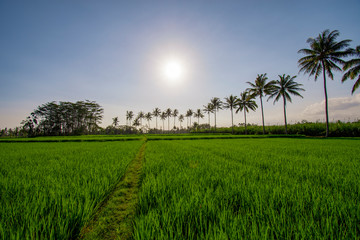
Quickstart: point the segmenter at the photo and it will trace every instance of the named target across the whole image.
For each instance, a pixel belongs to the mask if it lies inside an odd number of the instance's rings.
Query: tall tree
[[[170,118],[172,115],[172,111],[169,107],[166,111],[166,115],[168,119],[168,131],[170,130],[170,126],[169,128],[170,124]]]
[[[195,113],[194,112],[194,117],[198,118],[198,126],[200,126],[200,121],[199,123],[200,119],[200,118],[204,118],[204,116],[201,109],[197,109]]]
[[[189,120],[190,119],[190,128],[191,126],[191,118],[193,115],[193,110],[191,109],[189,109],[186,114],[187,119]],[[187,126],[188,128],[189,126],[189,125]]]
[[[208,119],[209,129],[210,127],[210,113],[213,113],[214,109],[213,105],[211,103],[207,103],[209,104],[202,106],[204,107],[203,111],[208,114]]]
[[[178,116],[179,113],[177,109],[174,109],[172,115],[174,118],[174,129],[176,129],[175,121],[177,116]]]
[[[127,111],[126,114],[127,125],[128,124],[128,122],[131,127],[131,122],[134,116],[134,115],[133,111]]]
[[[268,99],[268,100],[275,97],[274,101],[274,105],[282,96],[283,100],[284,114],[285,130],[285,134],[288,134],[287,129],[286,107],[286,105],[287,101],[292,102],[290,95],[294,95],[303,98],[303,96],[298,92],[301,91],[306,91],[300,86],[304,86],[303,85],[296,82],[293,80],[297,77],[296,76],[290,77],[292,76],[288,75],[283,74],[282,77],[280,74],[279,77],[280,79],[275,81],[275,83],[273,87],[274,88]]]
[[[142,111],[141,110],[138,114],[137,118],[140,120],[140,124],[142,127],[142,119],[146,118],[145,117],[145,113]]]
[[[326,83],[326,73],[333,81],[333,75],[332,71],[335,70],[341,71],[341,68],[337,64],[345,64],[345,62],[342,58],[347,56],[351,54],[352,52],[350,48],[346,49],[342,51],[344,48],[348,47],[351,40],[344,40],[337,43],[336,39],[339,35],[339,31],[335,30],[331,32],[328,30],[326,30],[321,33],[315,38],[309,38],[306,42],[310,44],[310,49],[300,49],[298,53],[306,54],[306,56],[299,59],[298,64],[299,62],[300,71],[309,74],[310,76],[314,75],[316,81],[319,75],[323,72],[324,87],[325,103],[326,125],[326,137],[330,136],[329,135],[328,104],[328,99]]]
[[[145,118],[148,122],[148,127],[150,130],[150,121],[152,118],[152,114],[153,113],[150,112],[146,113],[144,117],[145,117]]]
[[[246,91],[240,93],[240,98],[237,99],[236,107],[237,105],[236,113],[238,113],[240,111],[244,111],[245,129],[245,134],[247,134],[247,129],[246,116],[246,112],[249,112],[249,109],[253,111],[255,111],[258,106],[254,100],[255,96],[250,94]]]
[[[237,100],[238,98],[236,96],[230,95],[230,96],[225,98],[225,101],[223,105],[225,109],[230,109],[231,113],[232,130],[232,134],[234,134],[234,130],[233,117],[233,110],[236,106]]]
[[[164,124],[165,119],[166,121],[167,116],[166,112],[162,112],[160,116],[160,118],[163,122],[163,133],[165,129]]]
[[[118,117],[114,117],[113,119],[112,117],[113,122],[113,126],[116,128],[119,122]]]
[[[251,94],[255,96],[259,96],[261,105],[262,117],[263,134],[265,134],[265,127],[264,118],[263,105],[262,98],[266,95],[268,95],[272,93],[273,86],[275,82],[276,81],[272,81],[268,82],[267,81],[266,73],[264,74],[258,74],[257,79],[256,77],[255,83],[247,82],[251,87],[246,90]]]
[[[354,58],[346,62],[343,68],[343,70],[347,71],[344,75],[342,79],[342,83],[343,82],[350,78],[350,79],[354,80],[356,77],[357,79],[352,89],[352,94],[354,93],[356,89],[360,86],[360,46],[357,46],[355,50],[354,48],[352,55],[354,55],[358,58]]]
[[[222,110],[222,102],[219,98],[215,97],[211,99],[210,103],[212,104],[213,108],[214,115],[215,119],[215,132],[216,130],[216,112],[220,110],[221,108]]]
[[[157,118],[160,116],[161,112],[162,111],[158,108],[155,108],[153,111],[153,115],[156,119],[156,130],[158,127],[157,122]]]
[[[182,114],[180,114],[178,118],[178,119],[180,123],[180,130],[182,128],[181,124],[184,120],[184,115]]]

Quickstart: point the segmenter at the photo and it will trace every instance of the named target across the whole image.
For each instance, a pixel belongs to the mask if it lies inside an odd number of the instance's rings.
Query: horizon
[[[304,98],[292,97],[292,103],[287,105],[288,124],[303,121],[321,121],[325,118],[323,85],[320,77],[315,83],[314,78],[299,72],[298,61],[303,55],[296,53],[300,49],[309,47],[306,41],[309,37],[315,37],[326,29],[340,31],[337,40],[352,39],[350,47],[354,48],[360,44],[360,33],[354,30],[360,20],[357,10],[360,6],[360,1],[347,1],[347,5],[333,1],[274,2],[260,1],[193,2],[159,1],[152,3],[142,1],[123,3],[112,1],[105,3],[90,1],[51,3],[41,1],[36,3],[4,1],[0,2],[0,29],[3,34],[0,40],[0,79],[2,90],[0,101],[0,128],[15,128],[38,106],[53,101],[69,101],[73,102],[85,100],[95,101],[104,108],[104,118],[100,126],[105,127],[111,124],[114,117],[119,117],[119,125],[125,125],[125,111],[133,111],[135,115],[140,111],[152,112],[155,107],[177,109],[183,114],[188,109],[196,110],[209,102],[213,96],[222,100],[232,94],[237,96],[249,86],[246,82],[253,82],[258,74],[267,73],[268,80],[276,80],[280,74],[297,75],[295,81],[302,84],[306,92],[301,92]],[[329,121],[357,121],[360,117],[360,89],[351,96],[351,89],[355,81],[349,80],[341,84],[342,73],[334,71],[334,80],[327,79],[329,102]],[[281,100],[274,105],[272,100],[264,99],[265,125],[283,125],[283,108]],[[217,116],[217,127],[231,126],[230,110],[221,110]],[[247,113],[247,123],[261,125],[261,109]],[[244,121],[241,113],[234,115],[234,125]],[[200,123],[208,123],[206,113]],[[176,72],[164,77],[164,71]],[[163,69],[170,64],[171,70]],[[211,125],[215,122],[212,114]],[[324,10],[319,12],[320,5]]]

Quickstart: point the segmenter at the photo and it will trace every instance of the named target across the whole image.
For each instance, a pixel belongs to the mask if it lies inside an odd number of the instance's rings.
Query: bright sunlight
[[[172,60],[167,60],[163,66],[163,74],[165,78],[165,80],[169,82],[170,83],[177,83],[181,82],[182,79],[184,74],[184,67],[180,61],[176,59],[170,59]]]

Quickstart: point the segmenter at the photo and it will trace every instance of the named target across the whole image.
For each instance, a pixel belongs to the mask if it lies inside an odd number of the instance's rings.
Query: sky
[[[151,112],[155,107],[177,109],[183,114],[189,109],[202,109],[214,96],[223,99],[231,94],[239,96],[259,74],[267,73],[269,80],[277,80],[281,74],[298,75],[295,79],[306,91],[302,92],[303,98],[294,96],[292,103],[287,105],[288,123],[294,123],[302,120],[315,121],[324,121],[324,95],[322,77],[315,82],[314,78],[299,72],[298,61],[302,56],[297,50],[310,47],[306,41],[310,37],[315,37],[326,29],[340,31],[339,40],[350,39],[353,48],[360,44],[359,16],[360,0],[337,1],[329,0],[296,1],[292,0],[216,1],[212,0],[202,1],[139,1],[94,1],[90,0],[64,1],[17,1],[1,0],[0,7],[0,128],[20,126],[20,122],[38,106],[51,101],[70,101],[89,100],[98,102],[104,109],[103,127],[110,125],[113,117],[119,117],[120,124],[124,126],[126,110]],[[341,82],[342,73],[336,72],[333,81],[328,79],[329,113],[330,121],[352,121],[360,119],[360,89],[351,96],[351,91],[354,81]],[[271,100],[264,102],[265,124],[283,124],[283,108],[281,100],[275,104]],[[182,68],[183,74],[176,82],[172,82],[162,73],[169,59],[175,59]],[[231,126],[230,110],[221,110],[217,115],[217,126]],[[247,115],[248,123],[261,124],[261,110]],[[243,113],[234,116],[234,124],[244,122]],[[207,116],[199,123],[207,123]],[[211,124],[215,121],[212,115]]]

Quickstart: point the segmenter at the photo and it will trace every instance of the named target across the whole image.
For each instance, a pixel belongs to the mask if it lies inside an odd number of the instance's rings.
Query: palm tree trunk
[[[175,123],[175,115],[174,118],[174,130],[176,128]]]
[[[234,134],[234,130],[233,119],[233,109],[231,109],[231,113],[232,125],[232,134]]]
[[[208,112],[208,118],[209,130],[211,128],[210,125],[210,112]]]
[[[246,118],[246,111],[244,108],[244,113],[245,127],[245,135],[247,135],[247,131]]]
[[[169,127],[170,121],[170,117],[168,117],[168,132],[170,130]]]
[[[157,115],[156,118],[156,130],[158,128],[157,121]]]
[[[148,119],[148,126],[150,130],[150,121]]]
[[[165,129],[164,124],[164,119],[163,122],[163,133]]]
[[[324,82],[324,86],[325,100],[325,104],[326,120],[326,137],[330,136],[329,135],[329,128],[328,111],[328,100],[326,84],[326,78],[324,62],[322,61],[323,72]]]
[[[262,112],[262,119],[263,131],[263,135],[265,135],[264,119],[263,106],[262,100],[262,96],[260,95],[261,108]]]
[[[215,120],[215,133],[216,131],[216,108],[214,112]]]
[[[284,114],[285,128],[285,134],[287,135],[288,134],[287,129],[287,125],[286,110],[286,99],[284,95],[283,96],[284,110]]]

